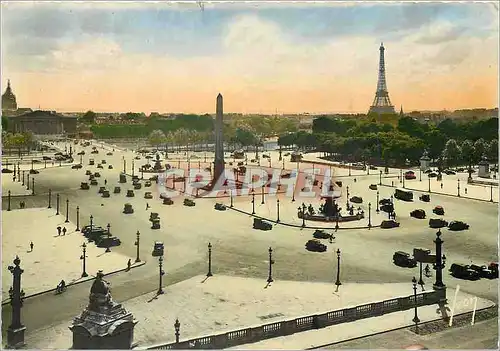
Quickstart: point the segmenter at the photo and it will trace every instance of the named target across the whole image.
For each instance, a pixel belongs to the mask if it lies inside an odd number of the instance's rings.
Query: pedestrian
[[[61,228],[62,230],[61,226],[59,226],[57,227],[58,235],[59,237],[61,234]]]
[[[440,185],[441,189],[443,189],[443,185],[442,181]]]
[[[131,259],[129,259],[127,263],[127,270],[128,272],[131,268]]]
[[[467,188],[465,188],[465,193],[467,196]]]
[[[66,227],[65,226],[62,230],[63,234],[63,236],[65,236],[67,231]]]
[[[105,179],[104,184],[107,185],[107,179]]]
[[[146,210],[150,209],[149,208],[149,203],[146,203]]]
[[[354,178],[354,183],[356,183],[356,178]]]
[[[30,243],[30,251],[33,252],[34,245],[32,241]]]

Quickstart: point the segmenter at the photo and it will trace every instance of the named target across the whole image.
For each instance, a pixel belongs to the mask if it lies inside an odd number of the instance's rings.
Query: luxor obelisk
[[[224,154],[223,131],[223,96],[219,93],[216,100],[216,106],[215,133],[215,149],[214,170],[213,177],[212,186],[215,186],[219,180],[222,174],[223,176],[225,166],[224,161]]]

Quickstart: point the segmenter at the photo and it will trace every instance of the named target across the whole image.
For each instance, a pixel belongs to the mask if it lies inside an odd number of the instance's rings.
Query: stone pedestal
[[[131,349],[133,345],[134,328],[137,323],[132,314],[125,309],[121,304],[113,302],[111,296],[107,283],[102,280],[103,276],[102,271],[99,271],[91,289],[89,304],[79,317],[74,318],[73,325],[69,327],[73,334],[73,349]]]
[[[428,155],[427,151],[424,151],[423,155],[420,159],[420,169],[421,171],[425,171],[429,169],[430,167],[430,161],[431,161]]]
[[[478,167],[479,165],[478,173],[478,177],[485,178],[490,178],[491,175],[490,174],[489,163],[485,157],[484,156],[480,162],[479,161]]]
[[[8,342],[6,346],[7,349],[17,349],[22,348],[26,345],[24,341],[24,336],[26,328],[25,326],[21,326],[21,327],[15,329],[11,327],[10,326],[7,330],[7,338]]]

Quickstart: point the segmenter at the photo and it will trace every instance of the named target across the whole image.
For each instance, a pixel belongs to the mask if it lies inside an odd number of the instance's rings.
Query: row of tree
[[[33,144],[35,140],[34,136],[32,132],[16,133],[12,133],[2,130],[2,150],[9,150],[16,149],[21,157],[22,150],[27,149],[29,153],[29,151]]]

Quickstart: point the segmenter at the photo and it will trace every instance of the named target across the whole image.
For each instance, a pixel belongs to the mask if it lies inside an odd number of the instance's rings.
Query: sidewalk
[[[19,210],[2,211],[2,268],[11,265],[17,254],[21,260],[21,267],[24,271],[21,280],[22,287],[26,295],[30,295],[54,288],[63,278],[67,284],[81,280],[82,268],[82,249],[81,245],[85,242],[87,246],[86,270],[90,278],[100,269],[109,272],[126,268],[128,259],[135,259],[115,252],[111,247],[111,252],[105,253],[105,248],[97,248],[94,243],[88,243],[85,237],[81,233],[75,231],[76,226],[73,222],[65,223],[65,215],[56,215],[55,209],[36,208]],[[2,275],[2,301],[8,299],[8,291],[12,283],[12,274],[5,269]],[[58,236],[56,226],[66,227],[68,231],[65,236]],[[34,248],[31,253],[29,245],[32,240]]]
[[[205,276],[198,276],[164,288],[165,294],[157,297],[155,292],[126,301],[119,301],[139,322],[135,329],[135,340],[141,348],[175,341],[173,325],[177,317],[181,324],[180,330],[181,340],[222,333],[229,331],[335,310],[412,294],[412,282],[395,284],[343,284],[336,294],[334,284],[286,281],[278,280],[266,289],[266,279],[254,279],[215,275],[207,280]],[[357,322],[354,329],[352,323],[337,325],[335,333],[329,328],[317,331],[294,334],[289,337],[266,340],[252,345],[244,345],[239,348],[289,348],[298,349],[308,347],[312,344],[321,344],[350,338],[356,335],[370,334],[375,330],[386,330],[412,323],[413,310],[389,315],[379,318],[372,318]],[[28,335],[27,342],[30,348],[66,348],[71,346],[71,333],[68,328],[72,320],[68,320],[58,325]],[[420,309],[421,319],[433,319],[439,317],[435,305]],[[490,301],[478,299],[477,309],[494,305]],[[461,292],[458,302],[470,296]],[[468,308],[456,306],[456,314]],[[454,293],[452,289],[448,293],[452,300]],[[324,333],[315,336],[310,333]]]

